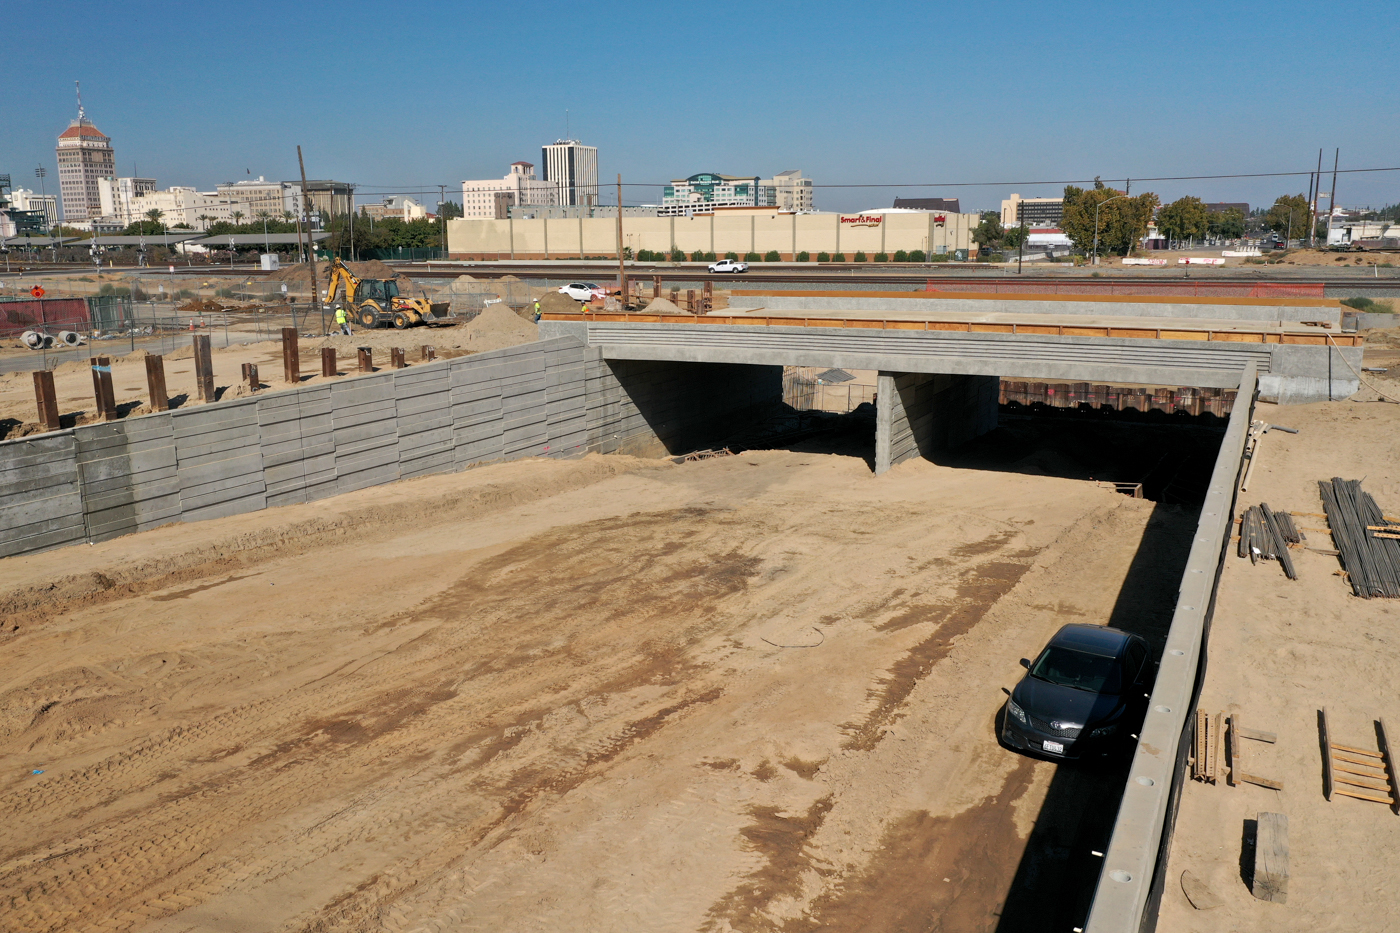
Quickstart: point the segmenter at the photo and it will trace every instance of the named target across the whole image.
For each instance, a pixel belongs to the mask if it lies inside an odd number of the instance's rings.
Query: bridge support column
[[[935,452],[955,448],[997,427],[999,377],[982,376],[887,372],[881,371],[878,376],[877,395],[876,461],[875,473],[879,474],[908,459],[920,456],[928,458]]]

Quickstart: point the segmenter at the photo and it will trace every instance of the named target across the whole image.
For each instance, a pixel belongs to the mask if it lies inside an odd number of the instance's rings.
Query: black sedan
[[[1022,658],[1021,663],[1029,671],[1012,692],[1005,705],[1001,740],[1011,748],[1055,758],[1073,759],[1107,753],[1137,730],[1144,715],[1154,671],[1150,648],[1143,638],[1117,629],[1085,624],[1066,624],[1056,633],[1034,662]]]

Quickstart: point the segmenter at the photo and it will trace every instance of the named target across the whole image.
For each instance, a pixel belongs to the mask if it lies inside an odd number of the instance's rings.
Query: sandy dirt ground
[[[0,929],[35,931],[740,931],[1067,930],[1083,918],[1067,885],[1112,824],[1115,776],[1019,757],[996,744],[993,721],[1020,666],[1065,621],[1165,625],[1179,572],[1163,554],[1186,549],[1195,515],[1069,479],[911,462],[876,478],[861,458],[792,449],[681,464],[617,457],[520,462],[378,487],[329,500],[0,561],[0,613],[7,660],[0,681]]]
[[[1289,582],[1276,562],[1251,563],[1235,556],[1232,545],[1223,574],[1210,635],[1207,673],[1199,706],[1213,713],[1238,714],[1247,727],[1278,734],[1277,744],[1246,743],[1248,771],[1284,783],[1281,792],[1253,785],[1186,783],[1169,863],[1159,929],[1195,933],[1214,931],[1343,931],[1395,929],[1393,895],[1400,844],[1400,821],[1385,805],[1341,797],[1324,800],[1318,710],[1327,708],[1333,742],[1375,750],[1374,720],[1383,718],[1392,732],[1400,723],[1394,672],[1400,660],[1400,607],[1395,600],[1357,598],[1339,575],[1339,558],[1300,548],[1291,552],[1300,580]],[[1272,431],[1263,438],[1257,466],[1239,508],[1260,503],[1294,513],[1312,548],[1332,549],[1316,482],[1334,477],[1361,479],[1387,515],[1400,514],[1400,404],[1355,400],[1302,406],[1259,405],[1255,418],[1300,429],[1297,436]],[[1288,816],[1291,876],[1286,904],[1257,900],[1250,894],[1246,825],[1261,812],[1279,812]],[[1188,870],[1224,902],[1222,907],[1200,912],[1184,897],[1180,879]],[[1367,350],[1367,365],[1395,365],[1395,352]],[[1376,397],[1364,389],[1356,399]]]

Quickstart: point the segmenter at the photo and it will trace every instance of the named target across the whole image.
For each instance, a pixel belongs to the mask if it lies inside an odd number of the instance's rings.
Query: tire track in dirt
[[[372,661],[348,678],[297,691],[192,727],[173,729],[159,740],[48,789],[38,788],[9,803],[13,812],[55,811],[59,791],[67,791],[70,819],[83,796],[71,792],[87,784],[89,805],[141,790],[153,770],[186,762],[209,740],[233,747],[257,737],[281,742],[236,770],[164,795],[158,805],[102,827],[59,864],[13,865],[6,882],[43,895],[44,906],[26,916],[35,929],[59,929],[72,920],[76,903],[120,917],[122,908],[202,899],[230,884],[296,867],[270,864],[251,842],[247,856],[229,852],[194,885],[180,883],[196,856],[244,824],[285,817],[308,786],[336,786],[334,771],[367,769],[373,759],[429,743],[447,724],[436,723],[405,739],[397,750],[379,748],[362,754],[359,747],[399,728],[430,705],[451,704],[465,684],[414,687],[414,693],[429,692],[429,705],[408,695],[406,687],[384,687],[411,672],[421,685],[432,670],[442,676],[459,656],[481,646],[443,643],[447,624],[440,623],[389,656]],[[520,697],[559,692],[606,697],[640,684],[677,682],[685,644],[708,632],[691,626],[675,640],[649,638],[602,670],[578,671],[578,667],[606,657],[597,652],[559,654],[552,686],[542,684],[542,659],[526,632],[526,645],[519,646],[521,612],[526,602],[535,621],[527,629],[556,629],[588,590],[623,616],[640,614],[645,622],[742,592],[758,561],[733,551],[696,562],[675,558],[699,524],[714,524],[705,512],[689,511],[646,516],[547,534],[487,561],[415,615],[440,620],[463,614],[475,615],[474,623],[457,629],[456,637],[514,623],[509,634],[518,647],[475,669],[467,682],[495,696],[513,678],[529,670]],[[711,690],[631,721],[619,733],[594,735],[577,752],[582,761],[570,770],[554,762],[517,768],[496,781],[475,773],[459,791],[507,794],[498,817],[456,843],[471,846],[502,827],[538,797],[566,793],[590,773],[694,703],[712,701],[720,691]],[[523,572],[536,579],[546,568],[565,573],[578,562],[586,562],[584,583],[543,598],[507,585],[511,576]],[[624,532],[653,542],[644,561],[597,560],[603,544]],[[62,894],[75,879],[101,872],[101,896],[80,889],[77,901]],[[330,761],[316,738],[351,749]],[[629,613],[617,587],[624,586],[638,613]],[[303,845],[309,858],[325,852],[327,845]],[[154,876],[166,881],[147,891],[143,879]]]

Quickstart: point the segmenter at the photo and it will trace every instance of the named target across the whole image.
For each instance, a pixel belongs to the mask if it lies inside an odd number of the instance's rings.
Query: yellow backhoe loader
[[[371,328],[392,324],[395,328],[403,329],[420,324],[427,324],[446,316],[449,306],[448,302],[430,302],[426,296],[415,298],[400,295],[395,280],[359,279],[338,257],[332,260],[330,278],[325,297],[326,303],[333,308],[337,306],[335,298],[342,285],[344,289],[344,303],[349,316],[357,321],[362,327]]]

